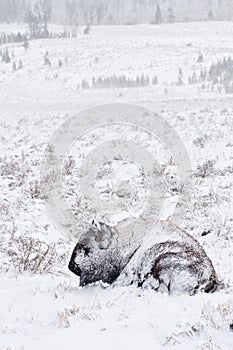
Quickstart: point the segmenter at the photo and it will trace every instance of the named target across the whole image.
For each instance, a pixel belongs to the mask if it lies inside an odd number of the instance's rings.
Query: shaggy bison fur
[[[193,295],[200,291],[208,293],[214,292],[218,286],[218,280],[213,266],[211,261],[207,256],[201,245],[190,235],[185,231],[177,227],[171,229],[170,223],[161,224],[160,229],[155,232],[153,237],[146,244],[142,243],[135,246],[131,244],[119,247],[116,242],[116,232],[106,224],[93,222],[88,231],[81,237],[74,250],[69,263],[69,269],[76,275],[80,277],[80,285],[83,286],[99,281],[110,284],[117,285],[129,285],[134,284],[139,287],[150,287],[158,291],[166,289],[169,294],[179,294],[186,293]]]

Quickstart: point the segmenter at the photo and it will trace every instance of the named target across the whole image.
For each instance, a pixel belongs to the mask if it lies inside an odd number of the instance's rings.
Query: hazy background
[[[0,22],[24,22],[30,11],[34,12],[36,7],[40,10],[42,17],[45,13],[50,22],[67,25],[100,24],[134,24],[155,22],[156,18],[156,11],[160,10],[161,14],[162,22],[173,22],[213,20],[233,20],[233,0],[38,0],[0,0]]]

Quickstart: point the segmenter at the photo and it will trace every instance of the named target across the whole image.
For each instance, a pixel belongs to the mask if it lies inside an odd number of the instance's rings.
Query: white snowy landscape
[[[210,67],[233,56],[233,22],[206,22],[174,23],[129,25],[92,26],[89,35],[83,34],[84,27],[78,27],[76,37],[31,40],[27,49],[20,43],[9,43],[0,45],[1,57],[7,46],[11,63],[0,62],[0,135],[1,143],[0,166],[0,260],[0,350],[94,349],[120,349],[225,350],[233,349],[233,268],[233,95],[228,91],[232,83],[200,77],[210,71]],[[87,108],[107,103],[128,103],[143,106],[157,113],[168,122],[180,137],[189,155],[193,176],[192,196],[180,226],[192,235],[203,246],[215,269],[220,283],[218,290],[212,294],[198,293],[194,296],[184,295],[169,295],[165,290],[157,292],[149,288],[107,286],[100,283],[79,288],[78,278],[68,270],[69,259],[77,241],[76,237],[68,237],[60,232],[50,220],[45,208],[40,173],[41,164],[44,152],[53,134],[65,121]],[[88,132],[67,155],[64,179],[64,195],[77,218],[77,231],[82,232],[95,213],[86,206],[78,185],[78,168],[90,150],[102,142],[114,139],[119,130],[115,126]],[[122,218],[138,215],[146,200],[146,192],[137,166],[125,163],[121,159],[102,168],[95,187],[106,201],[116,198],[120,184],[129,183],[135,194],[134,200],[128,203]],[[120,130],[121,138],[137,139],[141,137],[141,144],[152,152],[163,167],[169,200],[177,190],[176,168],[166,151],[160,150],[158,144],[144,134],[127,129]],[[24,29],[24,25],[0,24],[0,32],[16,33]],[[130,86],[116,86],[117,77],[124,77],[131,80]],[[113,86],[104,85],[104,80],[114,76]],[[54,31],[63,32],[63,26],[54,26]],[[93,87],[98,78],[101,86]],[[141,82],[132,86],[137,77]]]

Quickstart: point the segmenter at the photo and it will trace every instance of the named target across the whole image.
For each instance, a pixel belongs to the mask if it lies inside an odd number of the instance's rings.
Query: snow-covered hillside
[[[230,350],[233,346],[232,333],[229,328],[233,321],[232,285],[233,247],[233,191],[232,137],[233,125],[233,112],[232,95],[226,94],[207,81],[205,90],[200,83],[189,85],[188,78],[195,71],[197,76],[202,69],[208,70],[212,62],[233,55],[232,43],[233,27],[231,23],[196,23],[155,26],[144,25],[130,26],[93,27],[90,35],[83,35],[82,27],[77,38],[40,40],[31,41],[28,50],[18,44],[8,44],[8,50],[11,57],[11,63],[0,62],[0,135],[1,143],[0,166],[0,234],[1,270],[0,281],[0,350],[28,350],[76,348],[124,349],[145,347],[158,349],[215,349]],[[221,289],[212,295],[176,296],[128,287],[108,287],[99,285],[79,289],[76,277],[69,274],[67,267],[69,257],[76,241],[65,236],[56,229],[46,213],[40,179],[40,167],[44,151],[52,135],[67,119],[88,107],[111,102],[120,102],[134,103],[152,109],[167,121],[179,135],[188,152],[194,176],[191,202],[181,226],[198,239],[211,259],[222,284]],[[71,208],[77,214],[80,231],[84,228],[93,213],[86,207],[76,184],[78,168],[88,151],[99,143],[102,137],[106,141],[115,137],[117,128],[109,128],[88,132],[70,153],[76,164],[66,162],[65,195]],[[104,199],[117,192],[114,186],[119,182],[130,181],[139,201],[131,204],[136,212],[145,199],[145,188],[141,187],[141,178],[131,164],[128,175],[125,170],[126,164],[117,159],[111,166],[111,172],[103,170],[103,176],[97,181],[96,188],[105,195]],[[94,89],[81,89],[80,85],[84,79],[91,84],[93,79],[104,78],[114,75],[133,79],[142,74],[158,78],[158,84],[141,87]],[[173,196],[173,189],[177,184],[174,179],[174,165],[169,157],[161,157],[155,142],[142,133],[142,144],[158,157],[163,164],[168,195]],[[120,134],[122,138],[139,138],[139,132],[127,129]],[[40,249],[45,253],[45,264],[32,264]],[[13,61],[17,65],[21,58],[23,65],[22,69],[13,70]],[[178,84],[180,67],[184,84]],[[49,58],[51,65],[44,65],[45,55]],[[201,52],[204,62],[196,63]],[[112,184],[113,192],[103,192]],[[117,177],[111,183],[109,174]],[[48,244],[51,248],[46,255]],[[27,270],[36,270],[36,274]]]

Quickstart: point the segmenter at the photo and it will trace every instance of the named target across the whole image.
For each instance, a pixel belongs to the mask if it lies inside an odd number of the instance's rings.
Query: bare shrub
[[[90,305],[89,309],[84,308],[80,308],[76,306],[68,307],[70,308],[65,308],[61,311],[57,311],[57,315],[59,327],[63,328],[67,328],[71,326],[80,320],[87,320],[85,321],[95,320],[99,317],[97,312],[100,308],[100,304],[95,304],[97,305]]]
[[[71,326],[71,319],[75,317],[73,316],[76,316],[80,309],[77,307],[75,306],[71,308],[65,308],[63,311],[57,312],[58,321],[59,325],[59,327],[63,328],[67,328]]]
[[[215,167],[215,161],[211,160],[209,160],[205,162],[201,165],[198,165],[195,174],[194,172],[195,177],[199,177],[204,178],[208,177],[212,175],[214,175],[215,171],[214,165]]]
[[[11,261],[16,269],[21,273],[27,271],[40,274],[45,272],[49,273],[54,271],[55,267],[63,262],[66,258],[66,254],[59,255],[56,249],[55,244],[49,244],[33,238],[19,237],[14,239],[10,241],[10,246],[8,249],[7,254],[11,257]]]
[[[29,168],[28,168],[27,164],[25,164],[22,158],[16,158],[12,157],[8,159],[4,158],[0,158],[0,176],[11,181],[9,184],[9,187],[12,191],[15,187],[19,187],[22,186],[26,179],[29,172]]]
[[[20,165],[18,161],[12,159],[8,160],[4,159],[1,159],[1,161],[0,172],[1,176],[8,178],[8,177],[17,175],[20,171],[21,170]]]
[[[68,160],[65,162],[64,169],[64,175],[72,175],[72,172],[75,166],[75,161],[72,157],[71,155]]]
[[[212,207],[215,205],[219,205],[225,202],[225,203],[229,202],[229,198],[222,196],[217,193],[213,191],[211,191],[207,194],[202,196],[199,196],[194,202],[194,208],[196,209],[200,209],[200,210],[205,208]]]
[[[38,181],[36,180],[35,182],[31,182],[30,185],[30,192],[31,196],[33,199],[37,199],[40,198],[41,194],[41,189]]]
[[[42,184],[42,182],[38,180],[32,180],[29,185],[29,189],[30,195],[32,199],[45,199],[45,191],[43,186],[47,185],[46,184]]]
[[[193,144],[197,147],[202,148],[204,148],[206,143],[208,139],[208,136],[205,134],[204,136],[198,137],[197,138],[193,140]]]

